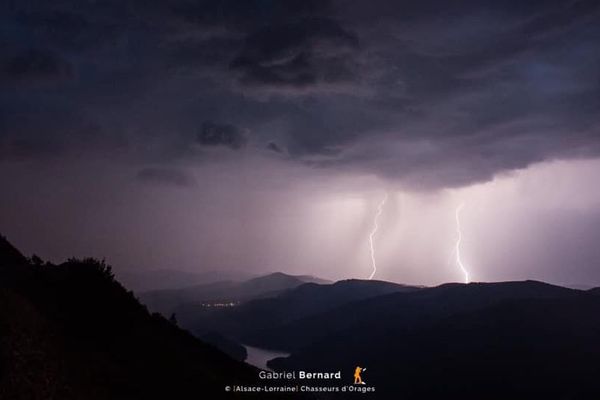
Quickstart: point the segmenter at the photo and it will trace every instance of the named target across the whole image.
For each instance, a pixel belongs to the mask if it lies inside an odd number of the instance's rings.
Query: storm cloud
[[[242,129],[230,124],[220,124],[209,121],[205,121],[202,125],[200,131],[197,136],[197,142],[203,146],[224,146],[232,149],[237,150],[245,146],[247,141],[246,134]]]
[[[343,29],[331,19],[306,19],[285,25],[271,25],[251,34],[247,37],[241,52],[231,63],[232,69],[241,71],[241,83],[254,85],[305,87],[314,85],[350,81],[356,78],[352,69],[352,60],[353,52],[359,44],[356,37]]]
[[[5,67],[2,76],[8,81],[19,83],[22,82],[33,82],[58,81],[69,78],[71,74],[71,69],[70,65],[67,61],[60,59],[57,55],[47,51],[43,51],[36,49],[29,49],[20,53],[5,61]]]
[[[195,179],[189,174],[184,171],[175,169],[153,168],[146,168],[138,171],[137,177],[140,181],[148,183],[171,185],[183,187],[196,185]]]
[[[291,210],[270,213],[278,199],[301,209],[335,192],[341,208],[352,202],[348,216],[360,216],[355,239],[367,229],[370,209],[352,196],[377,196],[382,188],[414,194],[426,209],[431,199],[454,191],[463,192],[532,170],[566,162],[580,164],[600,157],[600,2],[589,0],[548,1],[464,0],[450,3],[431,0],[387,1],[248,0],[92,1],[5,1],[0,10],[0,162],[6,167],[5,180],[24,181],[37,188],[36,179],[54,184],[39,196],[52,199],[54,216],[69,214],[58,206],[69,198],[76,184],[89,189],[105,215],[111,215],[110,204],[126,216],[138,214],[120,207],[129,201],[146,204],[146,196],[158,196],[150,203],[165,213],[158,227],[173,230],[172,214],[183,227],[173,248],[195,236],[198,227],[189,221],[198,204],[206,204],[207,221],[220,226],[216,236],[202,230],[206,243],[220,236],[231,244],[230,233],[258,240],[263,229],[278,242],[285,223],[269,225],[270,218],[285,221]],[[19,223],[11,220],[16,215],[35,215],[16,191],[2,222],[18,231]],[[307,230],[339,214],[333,205],[317,217],[291,221]],[[154,211],[145,208],[123,231],[135,236]],[[267,241],[247,244],[257,266],[264,261],[255,248],[272,248]],[[204,252],[187,254],[219,262],[221,255],[209,245]],[[103,196],[113,186],[124,195],[118,204]],[[240,249],[230,264],[251,258]],[[27,191],[12,181],[3,186]],[[296,239],[318,247],[308,236]],[[560,208],[561,218],[569,219],[571,214]],[[598,214],[588,203],[588,212],[596,218]],[[276,262],[284,263],[283,249]],[[81,208],[82,219],[91,214]],[[447,198],[446,211],[453,208]]]
[[[106,142],[105,151],[124,145],[145,163],[145,158],[188,156],[195,143],[240,148],[247,142],[236,126],[243,126],[254,133],[251,147],[258,151],[273,142],[289,150],[289,161],[334,170],[368,172],[419,189],[455,187],[488,180],[495,175],[546,160],[597,156],[600,149],[596,112],[600,107],[600,53],[597,42],[599,7],[595,1],[533,2],[517,6],[512,2],[457,2],[445,16],[437,13],[437,2],[375,2],[369,6],[339,2],[179,2],[117,2],[77,3],[10,3],[3,14],[3,86],[18,82],[55,82],[42,93],[34,87],[6,90],[0,100],[13,116],[5,121],[2,142],[19,142],[17,135],[26,137],[28,142],[55,143],[60,147],[78,143],[71,136],[85,135],[80,125],[98,126],[96,142]],[[73,128],[61,118],[45,122],[45,129],[24,133],[19,120],[32,118],[50,106],[57,115],[73,115]],[[228,124],[208,122],[196,129],[198,117],[206,121],[223,120]],[[150,153],[137,143],[153,142]]]

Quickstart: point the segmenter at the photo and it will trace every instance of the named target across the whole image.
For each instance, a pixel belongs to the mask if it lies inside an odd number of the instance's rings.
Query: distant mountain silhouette
[[[137,293],[159,290],[166,290],[179,289],[192,286],[225,281],[241,282],[256,277],[244,271],[221,270],[194,272],[172,269],[165,269],[143,270],[136,269],[129,271],[115,271],[116,277],[129,289]]]
[[[579,283],[571,283],[567,284],[561,284],[561,286],[574,289],[582,290],[586,290],[593,289],[594,287],[594,285]]]
[[[596,287],[596,288],[589,289],[588,292],[589,293],[597,295],[600,295],[600,287]]]
[[[180,289],[143,292],[139,296],[140,300],[152,310],[167,315],[177,311],[183,306],[193,304],[197,305],[209,302],[221,302],[225,303],[246,301],[256,298],[274,296],[288,289],[294,288],[308,282],[327,282],[318,278],[307,276],[295,276],[277,272],[247,280],[242,282],[224,281],[192,286]]]
[[[264,340],[275,340],[282,335],[286,338],[282,343],[294,350],[289,358],[279,358],[268,363],[271,368],[286,370],[302,369],[317,365],[321,368],[350,370],[354,365],[366,366],[368,370],[363,379],[377,387],[377,398],[390,398],[439,399],[569,399],[600,398],[600,381],[596,378],[600,361],[600,297],[581,291],[568,289],[533,281],[483,284],[450,284],[409,293],[398,293],[347,304],[332,311],[294,322],[283,328],[275,328]]]
[[[158,315],[150,315],[140,303],[113,278],[110,268],[103,263],[91,259],[71,260],[59,265],[34,265],[4,239],[0,237],[0,399],[62,399],[156,399],[225,398],[224,386],[242,382],[253,382],[256,378],[256,369],[233,360],[213,347],[202,342]]]
[[[379,281],[346,280],[330,284],[322,284],[308,283],[283,292],[273,297],[252,300],[235,307],[214,310],[192,304],[179,308],[176,314],[181,316],[182,326],[198,335],[203,335],[206,330],[217,330],[228,335],[235,337],[242,342],[264,348],[278,348],[279,341],[267,333],[277,328],[310,315],[319,314],[353,301],[359,300],[396,292],[412,292],[420,288]]]

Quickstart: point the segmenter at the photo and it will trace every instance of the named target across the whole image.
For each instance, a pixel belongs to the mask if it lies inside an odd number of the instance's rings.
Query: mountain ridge
[[[251,345],[258,344],[253,336],[260,335],[261,328],[267,329],[289,321],[298,319],[310,314],[319,313],[336,307],[340,305],[354,300],[372,297],[394,292],[420,290],[417,288],[388,282],[365,280],[346,280],[328,284],[306,283],[297,287],[284,291],[275,296],[251,300],[234,307],[218,310],[209,310],[197,305],[190,305],[178,309],[177,314],[183,316],[183,325],[191,331],[198,335],[204,334],[206,329],[217,330],[226,335],[234,336],[239,340]],[[269,344],[262,342],[259,347],[270,348]]]
[[[190,304],[200,304],[204,302],[214,302],[233,303],[245,301],[260,297],[274,296],[286,290],[294,288],[306,283],[324,281],[319,278],[303,275],[291,275],[280,272],[276,272],[239,282],[235,281],[223,281],[193,286],[177,289],[163,290],[138,293],[138,298],[152,310],[168,315],[176,311],[177,307]]]
[[[440,313],[478,308],[497,303],[502,300],[517,297],[553,297],[559,295],[571,295],[580,291],[536,281],[517,281],[486,283],[472,283],[468,284],[450,283],[415,291],[391,293],[352,302],[326,312],[309,316],[283,325],[263,330],[256,338],[258,346],[269,343],[276,349],[284,351],[297,351],[312,342],[341,330],[353,331],[353,326],[361,324],[365,327],[375,323],[377,319],[388,321],[402,320],[405,326],[429,318],[430,313]]]

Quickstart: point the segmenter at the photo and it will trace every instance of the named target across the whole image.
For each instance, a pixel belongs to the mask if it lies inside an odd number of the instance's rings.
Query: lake
[[[268,350],[246,345],[242,345],[247,349],[247,357],[245,362],[261,369],[271,371],[271,369],[267,367],[267,362],[275,358],[282,357],[286,357],[290,355],[290,353],[279,352],[277,351]]]

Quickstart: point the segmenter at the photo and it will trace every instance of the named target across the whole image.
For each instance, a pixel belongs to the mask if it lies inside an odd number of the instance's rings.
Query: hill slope
[[[142,305],[113,278],[108,266],[93,260],[71,260],[60,265],[30,265],[3,237],[0,241],[0,399],[147,399],[224,397],[223,387],[238,382],[250,382],[256,379],[256,369],[233,360],[211,346],[203,343],[158,315],[151,316]]]

